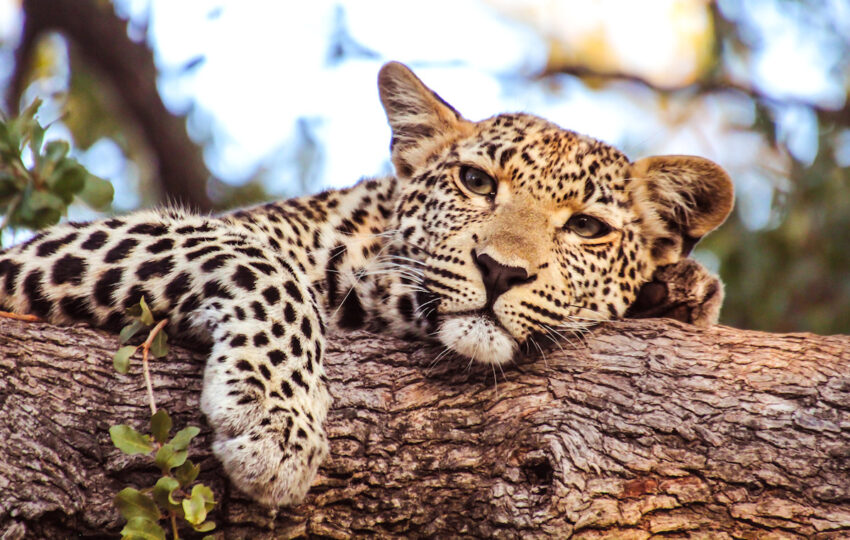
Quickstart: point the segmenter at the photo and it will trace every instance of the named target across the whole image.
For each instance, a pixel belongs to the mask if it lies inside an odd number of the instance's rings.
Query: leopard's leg
[[[724,294],[723,285],[719,278],[693,259],[683,259],[676,263],[660,267],[654,272],[652,280],[643,285],[636,300],[626,313],[626,317],[633,318],[666,317],[703,327],[707,327],[717,323],[722,305]]]
[[[205,369],[201,407],[215,431],[214,451],[235,485],[258,501],[272,505],[286,505],[300,502],[306,494],[319,466],[327,454],[328,446],[323,425],[330,403],[330,397],[325,386],[322,362],[324,346],[319,313],[310,302],[308,290],[294,280],[278,276],[258,278],[255,290],[258,294],[240,294],[231,300],[211,299],[204,302],[193,316],[195,323],[210,327],[214,347]],[[284,286],[280,286],[279,277],[284,278]]]
[[[53,322],[87,321],[97,326],[117,328],[128,322],[125,310],[145,296],[157,319],[168,318],[172,338],[192,333],[212,342],[212,352],[205,369],[201,406],[216,434],[213,449],[236,486],[258,501],[272,505],[295,504],[303,499],[328,448],[323,424],[330,402],[321,365],[324,345],[322,321],[303,272],[254,237],[218,220],[167,212],[146,212],[89,224],[65,225],[51,229],[26,244],[0,253],[0,305],[19,313],[32,313]]]

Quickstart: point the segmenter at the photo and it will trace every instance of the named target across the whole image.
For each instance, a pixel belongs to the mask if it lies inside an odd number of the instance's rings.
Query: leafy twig
[[[146,340],[142,346],[142,363],[143,373],[146,385],[150,408],[152,414],[156,414],[157,410],[153,392],[152,384],[149,367],[148,356],[151,345],[158,334],[164,328],[168,321],[168,319],[163,319],[151,330]]]

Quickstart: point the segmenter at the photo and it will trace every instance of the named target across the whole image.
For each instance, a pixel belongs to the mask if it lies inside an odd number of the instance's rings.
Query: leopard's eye
[[[483,171],[474,167],[468,166],[462,166],[460,172],[460,177],[463,185],[473,193],[478,195],[490,197],[494,196],[497,190],[497,182],[489,175]]]
[[[600,220],[591,216],[583,214],[576,214],[571,217],[566,224],[565,228],[584,238],[599,238],[606,235],[611,231],[611,227]]]

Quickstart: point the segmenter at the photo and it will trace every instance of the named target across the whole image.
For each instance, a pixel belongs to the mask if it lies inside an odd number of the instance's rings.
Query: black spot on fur
[[[266,275],[270,275],[276,272],[276,269],[272,265],[265,263],[252,261],[248,263],[248,264],[256,269],[260,272]]]
[[[74,320],[90,321],[90,320],[94,319],[94,314],[87,299],[82,297],[64,297],[60,300],[59,304],[62,311],[65,315]]]
[[[157,254],[168,250],[173,248],[174,244],[174,240],[170,238],[164,238],[159,240],[153,244],[147,247],[147,251],[153,254]]]
[[[343,258],[347,248],[343,245],[337,245],[330,250],[325,273],[325,279],[327,287],[327,301],[330,306],[335,306],[338,293],[337,289],[338,279],[337,269]]]
[[[273,366],[277,366],[285,360],[285,356],[283,352],[277,349],[268,352],[267,355]]]
[[[413,320],[413,305],[410,297],[406,296],[402,296],[398,301],[398,305],[399,313],[403,316],[404,320],[409,322]]]
[[[203,293],[204,297],[209,298],[217,297],[227,299],[233,299],[233,295],[226,290],[221,284],[218,280],[211,280],[204,285]]]
[[[120,283],[123,272],[123,268],[117,267],[110,269],[103,273],[95,284],[94,291],[94,297],[96,302],[102,306],[112,306],[114,302],[113,295]]]
[[[27,275],[23,282],[23,291],[29,302],[31,313],[39,317],[44,318],[48,315],[52,307],[52,303],[44,296],[42,279],[43,275],[42,270],[35,270]]]
[[[187,296],[181,305],[179,311],[183,313],[188,313],[193,312],[200,306],[200,301],[197,295],[192,294],[192,295]]]
[[[127,232],[130,234],[140,234],[152,236],[161,236],[168,232],[168,227],[163,224],[141,223],[143,224],[138,224],[130,228]]]
[[[232,278],[235,284],[246,290],[251,291],[253,290],[256,284],[256,275],[251,270],[244,266],[239,265],[233,275]]]
[[[268,304],[273,305],[280,301],[281,296],[279,291],[275,286],[270,286],[262,292],[262,294]]]
[[[73,232],[63,237],[55,240],[45,241],[38,245],[36,251],[36,255],[40,257],[49,256],[55,254],[58,249],[67,244],[73,241],[77,238],[78,234],[77,232]]]
[[[239,347],[244,346],[247,342],[247,337],[243,334],[237,334],[231,339],[230,344],[231,347]]]
[[[87,250],[93,251],[101,248],[106,242],[108,238],[108,234],[103,231],[95,231],[82,243],[81,248]]]
[[[0,275],[5,274],[5,279],[4,288],[6,295],[12,295],[15,290],[15,283],[21,269],[21,265],[10,260],[3,260],[0,264]]]
[[[265,379],[270,381],[271,379],[271,373],[267,366],[263,364],[261,364],[260,363],[259,370],[261,374]]]
[[[341,314],[339,320],[339,327],[347,329],[353,329],[360,328],[364,324],[366,314],[357,295],[354,291],[350,291],[345,297],[341,307]]]
[[[284,334],[284,330],[283,326],[279,323],[275,322],[272,326],[272,334],[276,337],[282,337]]]
[[[201,269],[205,272],[210,272],[219,268],[224,265],[226,261],[235,257],[234,254],[222,253],[212,257],[206,261],[202,264]]]
[[[192,252],[186,253],[186,260],[190,261],[194,260],[200,257],[213,252],[221,251],[222,247],[215,245],[208,245],[200,248]]]
[[[254,318],[259,321],[266,321],[266,312],[262,305],[257,301],[251,303],[251,307],[254,312]]]
[[[165,291],[166,297],[172,300],[177,300],[189,291],[191,284],[191,278],[190,274],[186,272],[182,272],[176,277],[166,286]]]
[[[304,381],[300,371],[298,370],[294,370],[291,375],[292,380],[298,385],[305,389],[305,390],[309,388],[305,381]]]
[[[305,338],[309,340],[311,338],[313,329],[311,324],[308,318],[306,317],[302,318],[301,328],[303,335],[304,333]]]
[[[294,309],[292,305],[287,302],[285,306],[283,311],[286,322],[291,324],[295,322],[296,318],[296,314]]]
[[[54,262],[52,269],[52,283],[58,285],[68,283],[75,285],[80,285],[87,266],[87,264],[84,259],[68,254],[66,255]]]
[[[265,332],[259,332],[253,336],[253,343],[255,347],[261,347],[266,345],[270,342]]]
[[[296,357],[301,356],[303,351],[300,339],[297,336],[293,335],[290,341],[290,348],[292,355]]]
[[[294,393],[292,387],[287,381],[283,380],[281,382],[281,390],[284,395],[288,398],[292,397]]]
[[[243,359],[238,361],[235,367],[239,370],[248,372],[253,371],[253,366],[246,360]]]
[[[284,287],[287,293],[295,302],[299,303],[303,303],[304,299],[301,293],[298,288],[294,282],[290,280],[285,283]]]
[[[138,245],[138,240],[130,238],[126,238],[107,252],[104,258],[104,262],[109,263],[113,263],[125,259],[134,247]]]
[[[166,275],[171,272],[174,266],[174,262],[172,256],[168,256],[158,259],[144,262],[139,268],[136,273],[137,277],[142,280],[146,280],[154,276],[161,277]]]
[[[508,160],[516,153],[516,149],[512,147],[508,147],[503,150],[500,156],[499,161],[500,167],[504,168]]]

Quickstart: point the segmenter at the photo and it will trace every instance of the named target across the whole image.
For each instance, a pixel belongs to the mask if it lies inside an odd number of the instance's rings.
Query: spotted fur
[[[698,239],[723,221],[732,206],[732,187],[724,171],[705,159],[683,156],[653,157],[632,163],[616,149],[528,114],[503,114],[478,122],[467,121],[400,64],[390,62],[379,73],[379,90],[393,133],[391,150],[396,176],[362,181],[352,188],[258,206],[217,217],[203,217],[172,209],[146,211],[96,222],[63,224],[0,254],[0,304],[16,312],[31,313],[55,322],[87,321],[95,326],[116,329],[126,323],[125,309],[144,297],[158,317],[167,317],[173,336],[193,336],[212,345],[205,371],[201,406],[215,432],[214,450],[235,485],[262,503],[281,506],[302,501],[328,448],[323,426],[330,402],[322,366],[326,326],[383,330],[424,339],[434,334],[447,348],[477,361],[498,364],[509,361],[534,335],[581,331],[597,322],[622,316],[658,267],[680,261]],[[471,191],[460,176],[469,166],[490,176],[496,187],[487,197]],[[577,234],[570,219],[583,214],[605,223],[604,234],[589,238]]]

